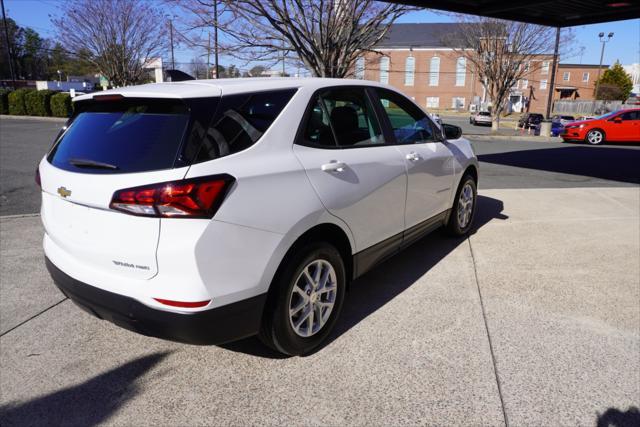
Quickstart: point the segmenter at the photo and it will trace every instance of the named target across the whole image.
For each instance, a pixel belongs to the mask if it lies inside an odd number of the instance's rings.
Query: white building
[[[640,94],[640,63],[635,63],[630,65],[624,65],[623,67],[626,72],[631,76],[633,84],[632,92],[635,94]]]

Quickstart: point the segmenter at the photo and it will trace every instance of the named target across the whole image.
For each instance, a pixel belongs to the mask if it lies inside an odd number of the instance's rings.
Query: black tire
[[[477,184],[474,178],[471,174],[465,174],[461,180],[457,190],[453,206],[446,227],[449,234],[453,236],[463,236],[469,233],[472,227],[477,207]],[[466,224],[462,224],[458,212],[461,203],[460,196],[463,189],[467,184],[471,186],[473,196],[470,217]]]
[[[287,259],[274,280],[265,309],[259,337],[263,343],[277,351],[287,355],[305,355],[320,346],[331,332],[341,311],[344,300],[346,285],[346,274],[343,260],[337,249],[333,246],[324,242],[312,242],[300,248],[294,248],[292,256]],[[289,312],[293,289],[307,266],[315,260],[320,260],[328,262],[334,270],[336,279],[336,288],[334,305],[326,321],[319,330],[309,337],[300,336],[295,330],[290,319]]]
[[[600,129],[590,129],[585,136],[585,142],[591,145],[599,145],[605,142],[605,132]],[[597,135],[601,136],[598,139]]]

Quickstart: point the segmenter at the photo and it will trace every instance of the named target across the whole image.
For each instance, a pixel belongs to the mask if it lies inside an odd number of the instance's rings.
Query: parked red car
[[[560,135],[564,141],[584,141],[593,145],[597,145],[606,141],[627,142],[635,141],[640,143],[640,109],[628,109],[609,113],[595,118],[591,120],[572,122],[565,125],[564,132]]]

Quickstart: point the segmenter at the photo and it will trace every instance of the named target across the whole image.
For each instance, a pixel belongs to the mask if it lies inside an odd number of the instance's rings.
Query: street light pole
[[[604,32],[600,32],[598,36],[602,44],[600,60],[599,64],[595,90],[594,93],[594,101],[598,100],[599,82],[600,78],[604,52],[605,48],[605,44],[610,41],[614,34],[613,32],[610,32],[605,40],[604,36]]]

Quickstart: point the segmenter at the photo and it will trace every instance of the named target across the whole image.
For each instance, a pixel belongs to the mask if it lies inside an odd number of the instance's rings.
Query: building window
[[[427,97],[426,102],[426,107],[429,108],[439,108],[439,97]]]
[[[546,80],[541,80],[540,83],[540,89],[543,90],[547,88],[547,80],[545,79]]]
[[[524,91],[525,90],[528,88],[528,79],[524,79],[522,80],[521,81],[521,87]]]
[[[524,65],[524,72],[529,72],[530,70],[530,63],[528,60]]]
[[[465,97],[452,97],[452,107],[450,108],[457,109],[463,109],[465,104]]]
[[[549,61],[543,61],[542,63],[541,74],[545,75],[549,73]]]
[[[563,75],[563,81],[569,81],[570,79],[570,72],[564,72]]]
[[[389,78],[389,64],[390,62],[389,57],[382,57],[380,60],[380,82],[383,83],[388,84]]]
[[[412,56],[410,56],[406,58],[405,65],[405,86],[413,86],[414,84],[415,68],[415,58]]]
[[[439,78],[440,58],[438,57],[433,57],[430,61],[429,87],[430,86],[438,86],[439,82]]]
[[[583,72],[583,74],[582,81],[584,82],[588,82],[589,80],[589,73],[587,72]]]
[[[456,63],[456,81],[455,85],[458,86],[464,86],[465,84],[466,68],[466,59],[463,57],[459,57]]]
[[[365,63],[365,58],[363,57],[358,57],[355,64],[355,78],[358,79],[364,79]]]

